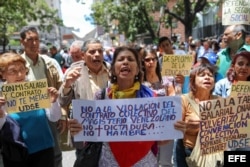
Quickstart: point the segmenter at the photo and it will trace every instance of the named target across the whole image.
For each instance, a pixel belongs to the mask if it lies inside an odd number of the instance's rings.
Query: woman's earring
[[[115,76],[113,76],[113,80],[116,81],[117,79],[117,77]]]
[[[136,75],[135,78],[136,82],[139,78],[138,75]]]

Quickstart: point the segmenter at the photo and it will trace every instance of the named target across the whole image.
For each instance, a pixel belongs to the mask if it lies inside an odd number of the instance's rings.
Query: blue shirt
[[[223,79],[222,79],[217,82],[216,81],[215,87],[213,93],[215,95],[225,98],[229,96],[231,92],[232,83],[227,79],[229,78],[225,78]]]
[[[28,149],[29,154],[30,154],[49,148],[54,147],[54,141],[49,125],[48,120],[46,116],[45,111],[44,109],[39,109],[37,110],[29,111],[25,112],[22,112],[12,113],[8,115],[18,122],[21,128],[21,135]]]

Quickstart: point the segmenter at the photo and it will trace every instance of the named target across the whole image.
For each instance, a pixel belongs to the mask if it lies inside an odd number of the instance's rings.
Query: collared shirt
[[[216,81],[215,87],[213,93],[215,95],[225,98],[229,96],[230,96],[231,92],[232,83],[227,79],[229,78],[226,78],[222,79],[217,82]]]
[[[89,77],[92,91],[94,94],[98,91],[108,86],[107,83],[108,79],[108,75],[109,73],[107,68],[103,65],[102,68],[97,74],[92,72],[93,71],[88,70],[89,74]]]
[[[26,66],[29,68],[29,72],[27,76],[29,81],[33,81],[46,78],[45,69],[45,64],[40,56],[38,56],[38,60],[36,64],[34,65],[33,61],[24,53],[23,55],[22,53],[22,57],[26,60],[27,64]]]
[[[25,53],[21,55],[27,62],[27,66],[29,69],[29,75],[28,73],[27,78],[30,82],[31,81],[42,79],[47,79],[49,88],[50,87],[55,87],[56,89],[60,89],[59,88],[62,83],[62,78],[60,75],[58,70],[51,60],[52,59],[47,56],[43,56],[39,54],[37,64],[36,62],[35,66],[33,62]]]

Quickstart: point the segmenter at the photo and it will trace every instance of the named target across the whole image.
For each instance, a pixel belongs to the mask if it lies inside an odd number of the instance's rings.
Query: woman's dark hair
[[[247,62],[250,63],[250,52],[246,51],[242,51],[242,52],[237,53],[234,57],[231,63],[231,67],[228,69],[227,74],[226,74],[229,81],[232,82],[235,80],[236,76],[234,69],[234,67],[236,63],[237,60],[240,56],[245,58],[249,61]],[[250,81],[250,75],[247,79],[247,81]]]
[[[160,64],[158,60],[157,54],[155,50],[151,48],[147,50],[145,50],[145,54],[143,54],[142,61],[142,68],[144,75],[144,81],[147,81],[146,76],[147,72],[146,71],[145,64],[144,60],[145,58],[149,53],[155,55],[156,61],[157,61],[156,70],[155,70],[158,77],[160,81],[161,82],[162,82],[162,78]]]
[[[158,48],[160,46],[162,42],[167,41],[171,44],[172,43],[170,39],[168,37],[164,36],[160,38],[159,39],[158,44]]]
[[[206,70],[209,70],[213,75],[215,79],[215,75],[217,71],[217,67],[208,63],[201,63],[201,64],[191,70],[190,75],[190,91],[194,94],[195,94],[197,90],[196,88],[195,81],[197,74],[199,74]]]
[[[137,65],[139,70],[139,72],[137,76],[137,78],[135,78],[135,81],[137,81],[141,82],[142,80],[142,78],[143,74],[141,70],[141,65],[138,54],[136,50],[130,47],[123,46],[115,48],[114,54],[113,55],[113,59],[111,63],[111,83],[115,83],[118,81],[115,78],[113,71],[114,71],[114,66],[117,58],[120,53],[124,51],[128,51],[132,52],[136,60]]]
[[[23,27],[20,31],[20,37],[23,39],[27,38],[26,37],[26,33],[30,31],[35,33],[38,34],[38,31],[36,27],[34,26],[27,26]]]

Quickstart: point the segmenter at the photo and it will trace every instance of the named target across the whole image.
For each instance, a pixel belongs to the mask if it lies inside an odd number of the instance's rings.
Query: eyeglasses
[[[153,61],[153,63],[156,59],[157,60],[156,56],[155,58],[145,58],[144,61],[147,62]]]
[[[102,49],[95,49],[93,50],[89,50],[88,53],[90,53],[92,55],[96,53],[97,52],[100,54],[102,54],[104,50]]]
[[[20,68],[19,70],[11,69],[12,70],[7,70],[7,73],[10,75],[15,75],[19,74],[19,72],[22,74],[27,72],[27,69],[25,68]]]

